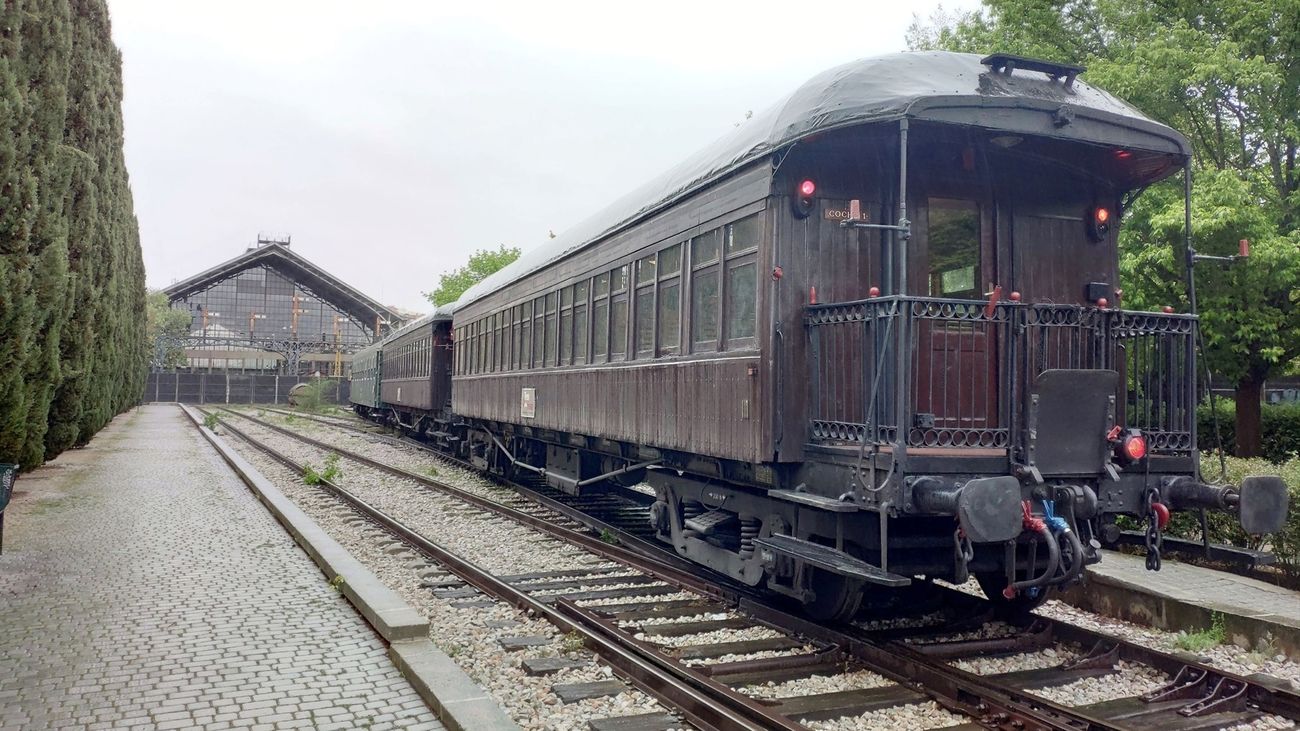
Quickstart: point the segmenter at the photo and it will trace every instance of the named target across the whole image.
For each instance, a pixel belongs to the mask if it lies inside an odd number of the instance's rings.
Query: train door
[[[948,304],[938,301],[913,309],[917,313],[912,370],[915,417],[912,442],[936,446],[991,446],[985,430],[999,428],[997,329],[984,319],[983,304]],[[912,263],[911,291],[921,297],[981,303],[987,300],[996,280],[996,253],[991,201],[966,198],[928,197],[920,222],[924,226],[917,250],[920,260]]]

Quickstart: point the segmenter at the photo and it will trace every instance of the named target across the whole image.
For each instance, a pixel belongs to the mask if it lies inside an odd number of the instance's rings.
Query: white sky
[[[574,223],[726,132],[750,110],[760,111],[819,71],[859,57],[901,50],[913,13],[929,17],[932,2],[651,2],[409,2],[109,0],[115,39],[124,56],[126,148],[150,288],[159,288],[237,255],[262,232],[292,233],[294,250],[385,304],[428,311],[420,292],[435,288],[439,274],[463,265],[473,250],[503,243],[528,248]],[[947,0],[947,10],[974,8],[978,0]]]

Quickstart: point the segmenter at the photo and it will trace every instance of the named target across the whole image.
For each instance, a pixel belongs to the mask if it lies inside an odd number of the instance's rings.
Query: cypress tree
[[[148,352],[144,338],[144,273],[123,150],[121,57],[113,43],[105,0],[11,0],[0,5],[0,362],[7,366],[0,370],[0,462],[18,462],[29,469],[66,448],[86,441],[114,415],[136,403],[143,387]]]

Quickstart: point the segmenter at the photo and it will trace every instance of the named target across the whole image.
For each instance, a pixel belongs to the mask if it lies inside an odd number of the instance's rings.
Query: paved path
[[[1101,563],[1088,567],[1089,583],[1079,596],[1083,604],[1108,614],[1168,629],[1208,626],[1214,612],[1226,617],[1228,631],[1242,645],[1272,644],[1300,658],[1300,593],[1258,580],[1165,559],[1160,572],[1146,571],[1145,556],[1105,551]]]
[[[158,404],[119,417],[87,446],[19,479],[6,521],[4,553],[0,558],[0,729],[98,728],[443,728],[389,660],[383,643],[196,432],[175,406]]]

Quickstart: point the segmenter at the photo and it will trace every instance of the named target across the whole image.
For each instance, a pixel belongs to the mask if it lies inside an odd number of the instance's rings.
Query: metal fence
[[[156,370],[149,373],[142,402],[176,402],[190,404],[245,404],[250,403],[287,404],[289,390],[299,383],[309,382],[314,379],[307,376],[241,373],[168,371]],[[340,404],[347,404],[350,392],[350,381],[346,379],[331,379],[334,387],[325,389],[326,398]]]
[[[1183,315],[1106,310],[1068,305],[1001,303],[910,297],[881,297],[863,301],[807,306],[805,314],[811,363],[810,438],[814,443],[898,444],[900,428],[906,446],[1006,448],[1021,441],[1028,400],[1038,375],[1049,369],[1111,369],[1119,372],[1124,393],[1117,395],[1120,423],[1143,429],[1156,451],[1186,451],[1192,448],[1195,411],[1194,317]]]

